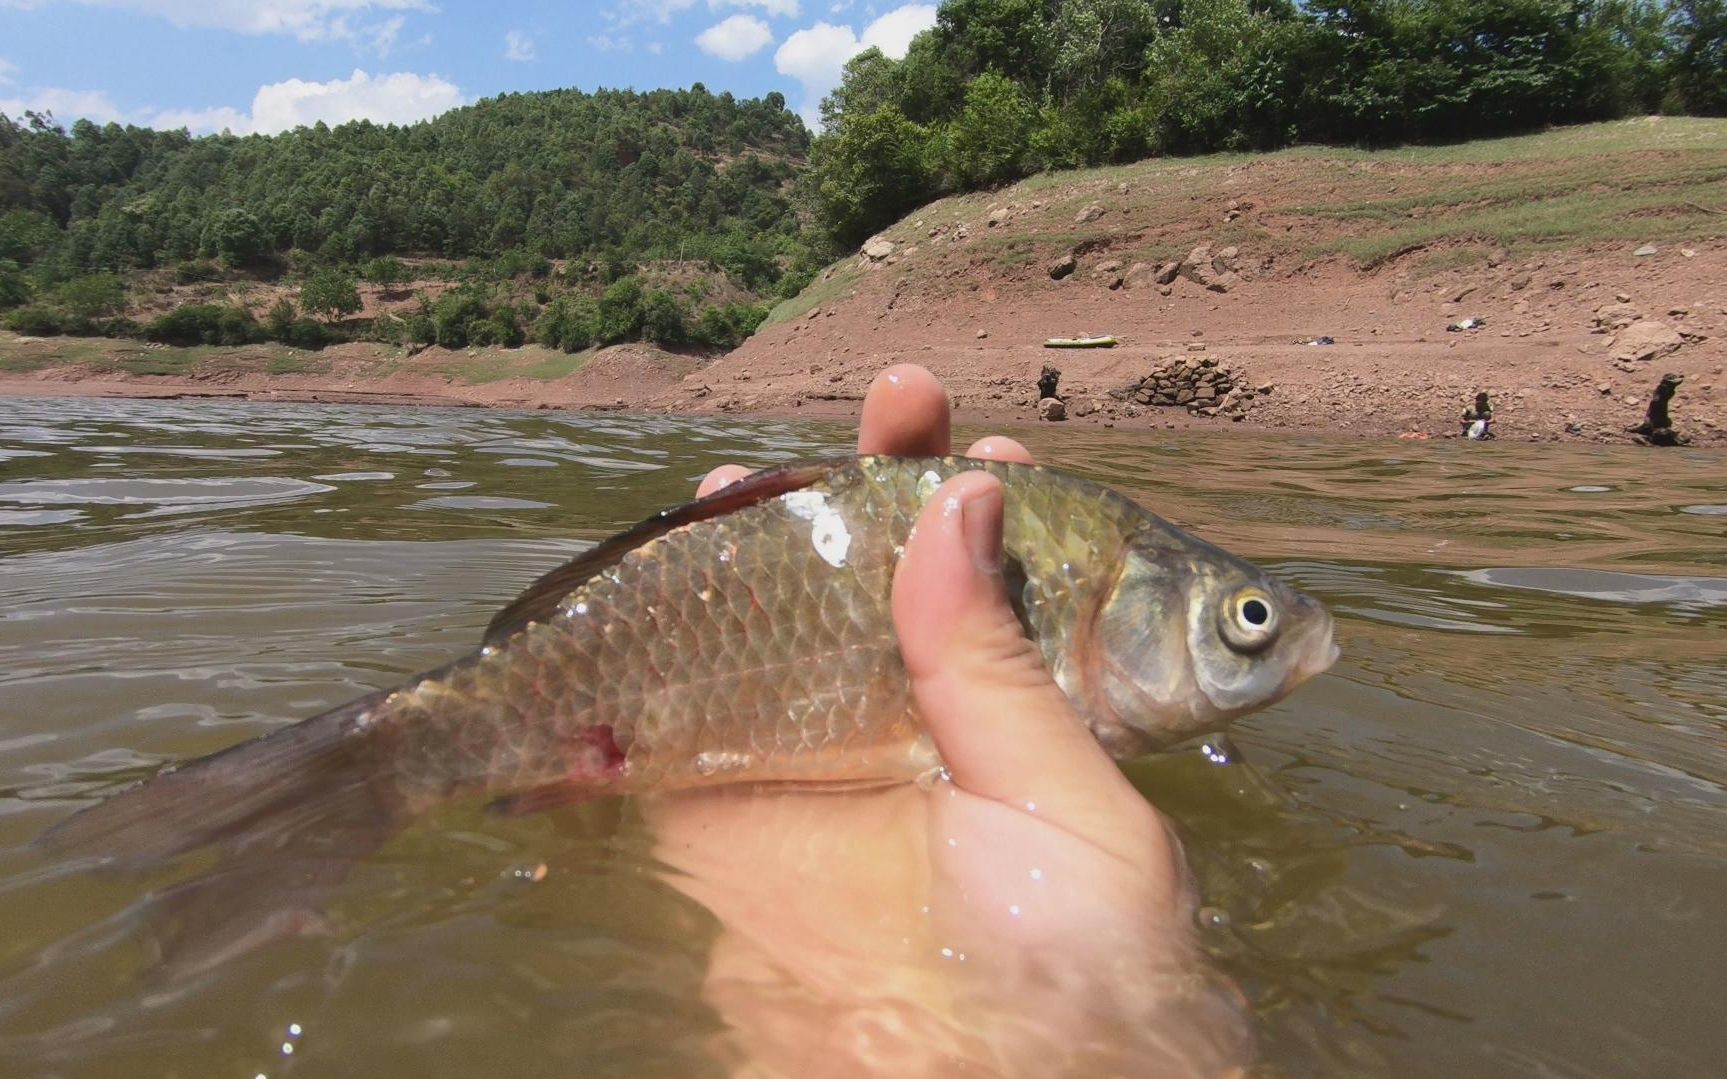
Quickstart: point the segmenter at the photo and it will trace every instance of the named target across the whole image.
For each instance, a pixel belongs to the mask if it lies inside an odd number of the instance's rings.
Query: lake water
[[[439,664],[471,648],[492,612],[535,576],[595,540],[687,496],[702,473],[725,460],[758,465],[842,449],[845,429],[776,422],[190,402],[0,399],[0,1073],[66,1075],[719,1074],[707,1047],[721,1023],[700,992],[714,921],[657,875],[630,807],[603,804],[508,820],[458,808],[398,836],[331,905],[332,931],[268,946],[182,982],[161,978],[141,901],[166,878],[68,872],[27,845],[40,831],[98,794]],[[1041,459],[1100,479],[1323,597],[1338,617],[1343,660],[1292,699],[1235,726],[1233,764],[1188,749],[1129,766],[1135,783],[1178,823],[1202,895],[1204,948],[1252,1003],[1263,1075],[1716,1075],[1727,1048],[1720,998],[1727,938],[1727,459],[1703,452],[1453,443],[1413,445],[1042,429],[1024,434]]]

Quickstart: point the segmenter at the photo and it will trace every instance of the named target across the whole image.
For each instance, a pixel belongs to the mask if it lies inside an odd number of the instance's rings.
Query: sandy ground
[[[1085,400],[1096,410],[1065,422],[1136,427],[1228,426],[1334,432],[1379,438],[1455,436],[1461,413],[1480,389],[1492,395],[1500,439],[1622,441],[1624,428],[1641,421],[1652,386],[1669,370],[1687,376],[1673,408],[1675,423],[1699,444],[1727,444],[1727,252],[1716,247],[1687,258],[1677,248],[1641,258],[1620,250],[1588,252],[1412,281],[1392,266],[1366,274],[1333,263],[1251,278],[1220,294],[1179,277],[1166,297],[1153,288],[1107,287],[1113,276],[1087,267],[1111,261],[1106,252],[1083,256],[1074,275],[1055,282],[1039,266],[1015,281],[981,277],[947,296],[929,297],[897,288],[889,267],[865,269],[852,295],[767,330],[649,404],[663,410],[850,414],[874,371],[894,361],[920,362],[942,376],[966,417],[989,423],[1035,421],[1035,382],[1044,363],[1057,365],[1071,414]],[[1253,387],[1271,386],[1238,420],[1193,416],[1184,408],[1136,406],[1108,395],[1177,357],[1212,357]],[[1595,325],[1595,311],[1607,305],[1629,306],[1684,335],[1677,350],[1646,360],[1610,360],[1617,336]],[[1113,350],[1066,351],[1041,347],[1047,337],[1108,333],[1120,340]],[[1447,326],[1469,316],[1484,321],[1481,329],[1448,333]],[[1307,345],[1326,335],[1335,345]]]

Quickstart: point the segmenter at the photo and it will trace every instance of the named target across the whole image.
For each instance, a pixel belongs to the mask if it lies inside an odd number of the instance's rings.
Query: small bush
[[[38,306],[24,306],[13,311],[5,318],[5,325],[10,329],[20,334],[30,336],[56,336],[62,334],[62,320],[60,314],[49,308]]]
[[[174,274],[175,284],[186,285],[219,281],[221,277],[221,270],[214,262],[207,260],[189,260],[178,263],[175,267]]]
[[[312,319],[300,318],[292,321],[287,328],[286,333],[278,339],[292,347],[315,351],[320,350],[331,342],[331,335],[324,325]]]
[[[252,343],[263,339],[261,329],[248,311],[242,308],[211,304],[192,304],[177,308],[151,321],[145,329],[145,336],[152,341],[180,345],[202,344],[231,346]]]

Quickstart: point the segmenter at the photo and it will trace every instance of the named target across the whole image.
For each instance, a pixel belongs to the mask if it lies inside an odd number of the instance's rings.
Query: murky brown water
[[[234,743],[465,652],[495,607],[582,545],[686,496],[698,476],[722,460],[763,464],[841,447],[843,430],[790,424],[292,406],[0,399],[0,1073],[81,1075],[717,1074],[706,1045],[722,1023],[698,993],[715,927],[705,911],[660,881],[629,807],[596,806],[507,821],[459,808],[410,831],[373,858],[330,908],[331,933],[267,947],[187,982],[161,979],[139,900],[164,881],[65,872],[25,844],[87,798],[170,763]],[[1173,519],[1271,565],[1328,601],[1339,618],[1344,661],[1293,700],[1236,727],[1241,762],[1215,765],[1193,750],[1132,765],[1134,781],[1178,821],[1205,898],[1206,948],[1254,1002],[1264,1074],[1712,1075],[1727,1052],[1720,1006],[1727,895],[1727,459],[1703,453],[1448,444],[1408,446],[1065,432],[1029,439],[1042,457],[1122,487]],[[543,862],[551,874],[529,886],[516,871]]]

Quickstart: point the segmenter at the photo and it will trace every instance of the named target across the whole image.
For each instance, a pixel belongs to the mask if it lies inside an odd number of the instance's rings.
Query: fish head
[[[1115,584],[1099,606],[1090,636],[1089,689],[1093,732],[1115,757],[1131,757],[1220,726],[1234,718],[1268,706],[1331,666],[1338,656],[1331,616],[1319,602],[1251,564],[1160,522],[1130,537]]]

